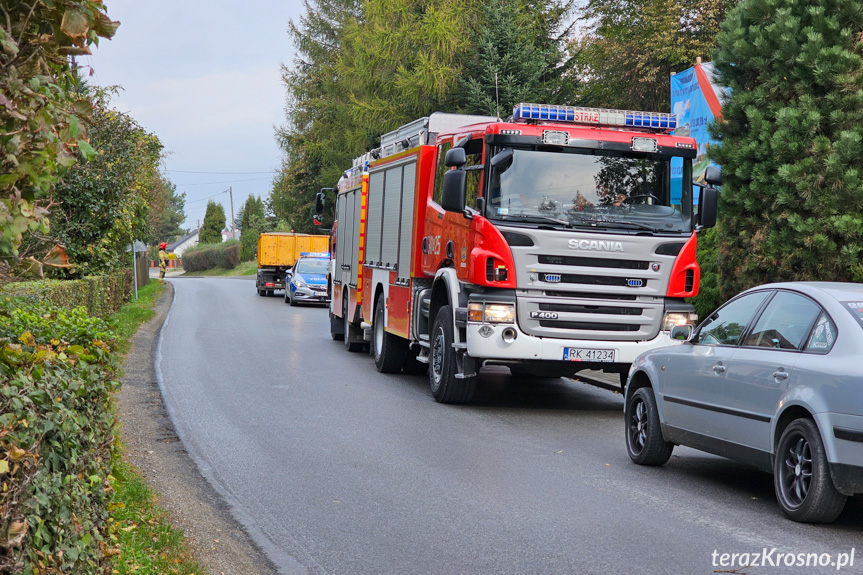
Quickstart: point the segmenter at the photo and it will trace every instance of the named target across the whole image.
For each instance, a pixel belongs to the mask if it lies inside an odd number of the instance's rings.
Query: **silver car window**
[[[753,328],[746,337],[743,345],[754,347],[763,347],[788,350],[799,350],[804,341],[811,333],[814,324],[821,312],[821,308],[813,301],[801,295],[789,292],[780,291],[769,303]]]
[[[769,293],[765,291],[748,294],[730,302],[712,314],[701,326],[694,339],[695,343],[714,345],[736,345],[748,324]]]
[[[837,330],[834,324],[826,314],[822,313],[813,329],[806,346],[805,351],[822,352],[826,352],[831,349],[835,341],[837,334]]]
[[[859,323],[863,326],[863,302],[842,302],[846,308]]]

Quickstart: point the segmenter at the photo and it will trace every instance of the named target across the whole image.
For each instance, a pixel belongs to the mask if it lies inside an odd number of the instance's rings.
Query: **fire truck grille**
[[[565,284],[595,285],[640,288],[647,285],[647,281],[641,278],[632,278],[594,275],[568,274],[542,274],[541,279],[546,281],[550,280],[549,276],[555,276],[559,277],[559,282]]]
[[[538,255],[538,264],[600,268],[619,269],[648,270],[650,264],[646,261],[636,261],[620,259],[611,259],[569,256],[553,255]]]
[[[610,323],[572,322],[544,321],[539,322],[540,327],[548,328],[587,331],[622,332],[635,332],[640,330],[640,325]]]
[[[588,294],[583,295],[566,293],[568,301],[562,301],[558,298],[550,298],[547,294],[533,296],[527,295],[519,296],[517,310],[519,327],[530,335],[542,337],[564,338],[578,340],[637,341],[652,339],[658,332],[663,310],[663,303],[649,298],[643,301],[624,300]]]
[[[658,249],[670,243],[670,239],[620,234],[619,239],[613,235],[573,231],[562,236],[559,232],[532,230],[531,235],[533,245],[511,245],[517,280],[517,320],[520,328],[527,334],[537,337],[574,340],[613,341],[646,341],[655,338],[660,332],[669,280],[676,256]],[[588,243],[581,247],[584,240],[594,241],[597,237],[607,242],[609,249]]]
[[[541,303],[538,308],[542,311],[597,314],[608,315],[625,315],[640,316],[643,312],[643,308],[631,307],[599,306],[601,305],[579,305],[548,303]]]
[[[578,298],[593,299],[597,297],[595,293],[574,292],[564,291],[556,291],[548,290],[543,292],[545,296],[554,297]],[[603,294],[602,299],[606,300],[635,301],[638,296],[633,294],[632,295]]]

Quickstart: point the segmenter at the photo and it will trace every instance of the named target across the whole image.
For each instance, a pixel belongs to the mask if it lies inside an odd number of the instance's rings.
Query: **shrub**
[[[705,319],[725,301],[722,297],[719,287],[719,259],[717,241],[717,228],[707,229],[698,239],[697,254],[697,260],[700,266],[701,276],[698,296],[690,300],[701,320]]]
[[[0,300],[0,476],[4,488],[0,492],[0,573],[40,573],[97,574],[109,569],[107,534],[107,503],[111,492],[110,471],[116,443],[115,422],[110,405],[110,393],[117,388],[118,363],[107,342],[114,339],[103,320],[88,316],[82,307],[67,310],[43,301],[6,297]]]
[[[186,272],[202,271],[215,268],[232,269],[240,264],[240,245],[238,241],[234,240],[227,240],[229,241],[217,244],[201,244],[184,252],[183,255],[183,267]]]
[[[8,284],[1,289],[4,294],[20,297],[30,302],[44,302],[65,308],[84,307],[91,316],[106,317],[117,311],[130,299],[133,283],[131,271],[125,270],[108,275],[100,276],[90,276],[80,280],[40,280]]]

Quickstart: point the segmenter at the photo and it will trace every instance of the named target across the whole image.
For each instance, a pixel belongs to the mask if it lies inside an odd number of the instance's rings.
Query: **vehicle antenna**
[[[499,103],[498,79],[498,74],[499,73],[495,72],[495,82],[496,104],[496,116],[498,120],[500,122]]]

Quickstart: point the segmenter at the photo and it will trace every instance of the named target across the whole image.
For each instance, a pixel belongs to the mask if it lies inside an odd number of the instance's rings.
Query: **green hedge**
[[[0,300],[0,489],[0,573],[92,575],[110,573],[108,530],[108,502],[111,490],[110,470],[116,447],[116,426],[109,394],[118,388],[118,361],[108,345],[114,339],[104,320],[89,316],[83,308],[65,309],[44,301],[4,296]]]
[[[219,244],[202,244],[184,252],[182,258],[184,272],[191,272],[207,270],[215,268],[232,269],[240,264],[240,245],[238,241],[234,240],[230,240]]]
[[[90,315],[104,318],[116,312],[131,299],[133,284],[132,272],[128,270],[102,276],[91,276],[78,280],[40,280],[8,284],[1,289],[3,294],[21,297],[30,302],[46,302],[65,308],[84,307]]]

